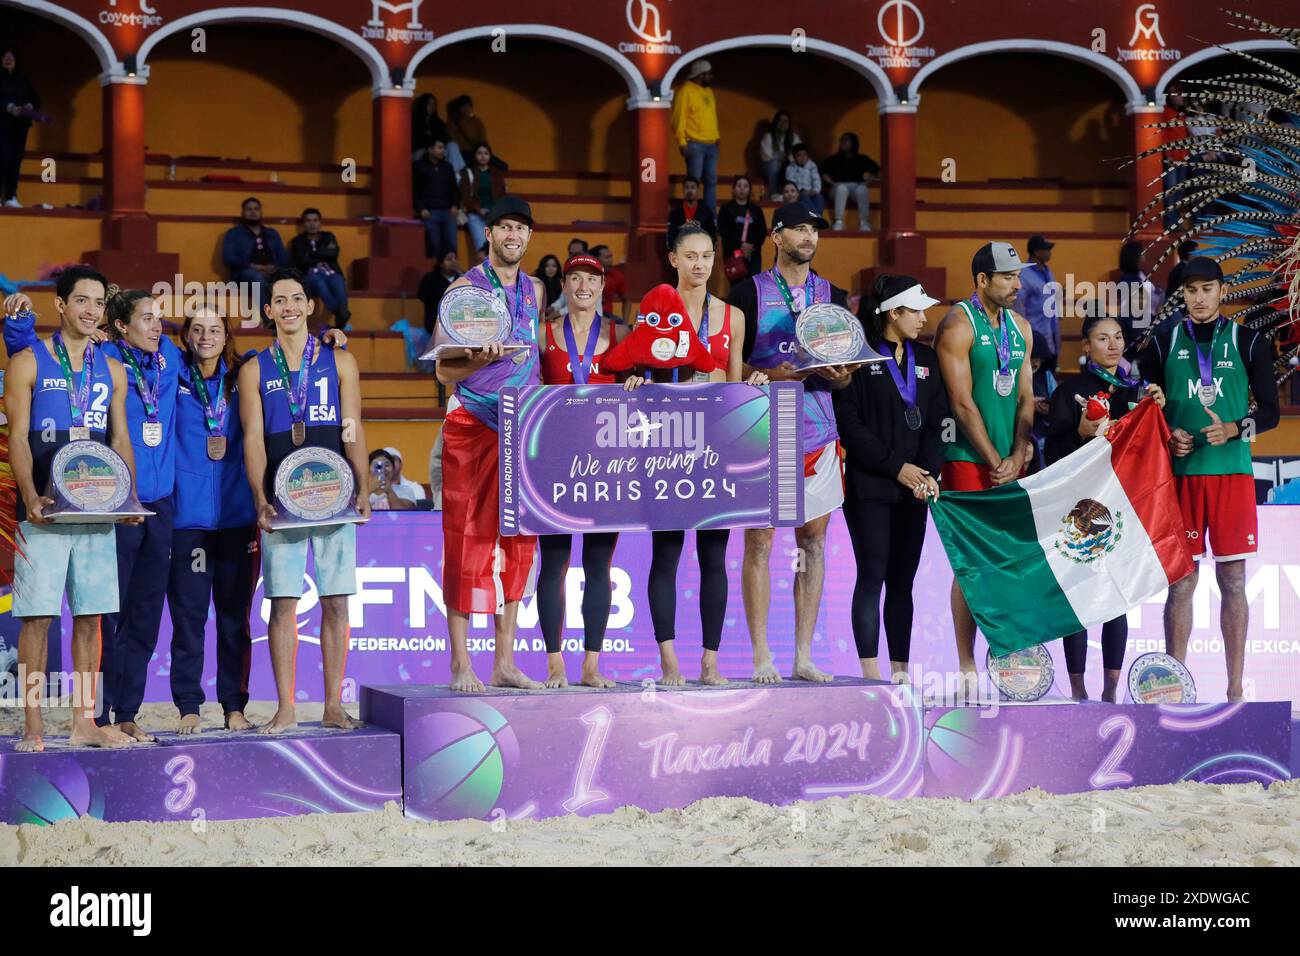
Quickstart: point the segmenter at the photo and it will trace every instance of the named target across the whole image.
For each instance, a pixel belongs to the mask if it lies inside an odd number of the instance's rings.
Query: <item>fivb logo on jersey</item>
[[[434,40],[434,35],[431,30],[425,29],[419,18],[420,10],[423,0],[407,0],[403,2],[391,3],[386,0],[369,0],[371,13],[370,18],[360,29],[361,35],[367,39],[406,43],[416,42],[423,43]],[[409,13],[409,18],[404,25],[386,25],[380,12],[387,12],[393,14]]]
[[[682,51],[680,46],[672,43],[672,30],[666,28],[659,4],[653,3],[648,0],[627,0],[626,9],[626,17],[629,30],[643,42],[620,42],[617,49],[622,53],[640,53],[681,55]],[[660,0],[661,4],[672,0]]]

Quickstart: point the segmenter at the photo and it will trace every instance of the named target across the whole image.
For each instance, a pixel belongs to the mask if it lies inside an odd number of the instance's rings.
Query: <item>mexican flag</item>
[[[1106,433],[1040,473],[982,492],[943,492],[931,505],[939,534],[969,606],[994,655],[1005,654],[1101,624],[1154,597],[1193,570],[1167,450],[1169,431],[1161,409],[1148,397]]]

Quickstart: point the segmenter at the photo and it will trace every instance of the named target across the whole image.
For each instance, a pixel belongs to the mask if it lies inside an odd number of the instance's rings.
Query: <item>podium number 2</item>
[[[1119,715],[1108,718],[1098,726],[1098,736],[1103,740],[1117,734],[1117,738],[1111,750],[1103,759],[1091,776],[1089,782],[1091,787],[1100,788],[1116,785],[1128,785],[1134,781],[1129,773],[1118,770],[1119,765],[1128,754],[1136,737],[1136,728],[1130,717]]]
[[[567,812],[572,813],[588,805],[609,799],[608,794],[591,786],[600,762],[613,720],[611,712],[605,706],[599,706],[581,715],[580,719],[589,729],[575,775],[572,795],[561,804]]]

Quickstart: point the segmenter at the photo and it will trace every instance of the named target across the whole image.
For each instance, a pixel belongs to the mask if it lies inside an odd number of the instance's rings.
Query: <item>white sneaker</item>
[[[838,219],[834,221],[832,228],[837,231],[843,230],[844,225],[842,219]]]
[[[12,208],[22,208],[22,204],[14,197],[12,197],[6,201],[5,200],[4,206]]]

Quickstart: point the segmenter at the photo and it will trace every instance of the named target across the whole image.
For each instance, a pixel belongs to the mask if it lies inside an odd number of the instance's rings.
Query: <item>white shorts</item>
[[[807,522],[828,514],[844,504],[844,487],[839,458],[837,444],[833,442],[823,448],[815,466],[814,475],[805,478],[804,499],[804,520]]]

